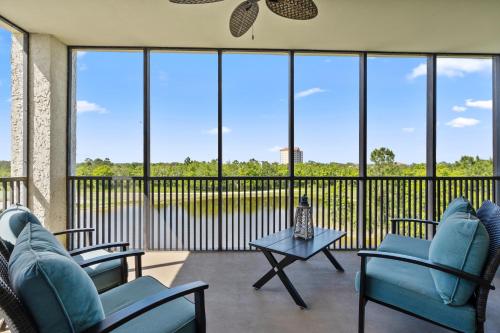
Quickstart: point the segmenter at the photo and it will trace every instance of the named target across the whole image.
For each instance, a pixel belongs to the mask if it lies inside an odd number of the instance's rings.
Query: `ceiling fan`
[[[312,19],[318,15],[318,9],[313,0],[262,0],[266,2],[267,7],[274,13],[280,16],[291,19],[300,20],[308,20]],[[235,9],[232,13],[229,24],[231,34],[235,37],[240,37],[246,33],[253,25],[259,13],[259,7],[258,3],[260,0],[245,0],[235,8]],[[204,4],[224,1],[222,0],[170,0],[171,2],[179,4]]]

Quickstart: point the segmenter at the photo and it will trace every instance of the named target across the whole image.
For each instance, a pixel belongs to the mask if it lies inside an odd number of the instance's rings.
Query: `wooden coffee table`
[[[262,251],[262,252],[269,262],[272,268],[254,284],[254,288],[259,289],[263,286],[276,275],[278,276],[297,305],[302,308],[307,308],[307,306],[285,273],[283,269],[297,260],[306,261],[318,253],[322,251],[337,270],[343,272],[344,270],[328,249],[329,246],[346,235],[346,232],[330,229],[318,228],[314,228],[314,233],[315,237],[309,240],[297,239],[293,238],[293,228],[289,228],[280,232],[250,242],[249,244]],[[285,256],[282,260],[278,262],[272,253],[276,253]]]

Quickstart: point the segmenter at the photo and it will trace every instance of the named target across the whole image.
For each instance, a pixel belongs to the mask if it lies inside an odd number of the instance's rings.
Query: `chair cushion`
[[[147,327],[147,333],[195,333],[195,309],[193,304],[185,298],[182,297],[173,301],[164,304],[152,310],[147,312],[116,329],[111,332],[116,333],[121,333],[144,332],[144,328]],[[107,316],[130,305],[147,297],[167,289],[166,287],[152,277],[145,276],[134,280],[103,293],[100,296],[106,315]]]
[[[22,206],[14,206],[7,209],[0,214],[0,237],[3,241],[9,252],[13,252],[12,251],[16,243],[17,238],[27,223],[32,223],[41,224],[39,220],[26,208]]]
[[[476,312],[472,304],[468,303],[462,306],[450,306],[443,303],[434,286],[433,280],[431,276],[430,270],[424,267],[392,260],[374,258],[368,261],[366,273],[367,275],[365,292],[368,297],[397,307],[423,317],[463,332],[475,332],[475,328],[476,324],[475,317]],[[359,292],[360,274],[358,271],[355,282],[356,288]]]
[[[484,225],[489,235],[490,241],[489,252],[489,256],[493,256],[500,247],[500,206],[499,206],[488,200],[483,202],[483,203],[477,212],[477,216],[481,221]]]
[[[475,211],[468,199],[462,196],[460,196],[451,201],[443,213],[441,217],[439,226],[441,226],[447,219],[447,218],[456,213],[459,212],[475,215],[476,215]]]
[[[99,293],[117,286],[125,282],[122,278],[122,262],[119,258],[115,260],[109,261],[83,268],[91,278]],[[105,250],[96,250],[94,251],[88,252],[74,256],[73,259],[79,264],[84,261],[97,257],[108,255],[111,254]],[[126,262],[125,263],[125,271],[128,270]]]
[[[475,275],[481,275],[488,254],[489,240],[488,234],[484,226],[476,217],[466,213],[458,212],[448,217],[446,221],[438,230],[431,243],[429,250],[429,259],[434,262],[468,272]],[[434,270],[430,270],[437,290],[443,300],[446,304],[459,305],[465,304],[470,298],[476,287],[476,283],[462,279],[450,274]]]
[[[74,261],[51,233],[38,224],[28,223],[19,236],[9,262],[9,278],[15,291],[29,311],[37,326],[39,332],[79,332],[104,319],[104,312],[99,297],[91,279],[79,265]]]
[[[395,253],[413,256],[424,259],[428,259],[429,248],[431,241],[422,239],[403,236],[399,235],[391,234],[387,234],[386,236],[380,245],[378,251],[390,252]]]

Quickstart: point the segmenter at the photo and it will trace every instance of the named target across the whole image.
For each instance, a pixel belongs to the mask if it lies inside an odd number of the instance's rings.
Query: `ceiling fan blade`
[[[229,25],[231,34],[235,37],[240,37],[246,33],[250,29],[254,23],[257,17],[259,12],[259,8],[257,2],[247,0],[240,4],[233,12],[231,16]]]
[[[300,20],[307,20],[312,19],[318,15],[318,9],[315,3],[311,0],[266,0],[266,4],[271,11],[280,16],[291,19]]]
[[[224,0],[170,0],[170,2],[178,4],[202,4],[218,2],[222,1]]]

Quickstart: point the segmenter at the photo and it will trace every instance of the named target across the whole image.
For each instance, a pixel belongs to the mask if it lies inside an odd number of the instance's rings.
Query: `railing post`
[[[436,149],[436,84],[437,62],[437,58],[435,54],[427,56],[427,99],[426,122],[426,131],[427,135],[426,140],[426,174],[428,178],[427,183],[426,214],[426,219],[435,220],[436,209],[435,205],[436,201]],[[426,231],[427,235],[433,235],[433,228],[429,225]]]
[[[143,214],[144,219],[143,234],[144,235],[143,242],[143,247],[145,250],[149,249],[150,243],[150,224],[151,218],[150,195],[150,186],[149,182],[150,178],[150,106],[150,50],[146,47],[143,51],[143,99],[144,103],[143,108],[143,183],[144,181],[143,188],[144,205]]]
[[[73,51],[71,47],[67,47],[67,108],[66,121],[66,147],[67,151],[66,166],[66,228],[71,230],[73,222],[72,219],[73,215],[72,211],[73,205],[73,199],[70,192],[70,178],[72,165],[71,151],[73,148],[71,142],[73,133],[71,133],[72,125],[71,127],[72,118],[72,110],[73,105],[71,100],[73,95],[72,78],[74,74],[72,70],[72,64],[73,60],[72,55]],[[66,240],[66,247],[69,248],[68,237]]]
[[[493,102],[493,110],[492,114],[493,120],[493,170],[493,175],[496,177],[500,176],[500,108],[500,55],[496,55],[492,57],[493,65],[493,92],[492,96]],[[495,192],[494,194],[496,203],[499,204],[500,202],[500,180],[496,179],[494,180],[495,186]]]
[[[366,193],[367,171],[367,52],[360,53],[359,66],[359,175],[358,192],[357,233],[358,247],[363,249],[366,248]]]
[[[222,220],[223,216],[222,212],[223,206],[222,184],[223,178],[223,135],[222,131],[223,129],[223,119],[222,108],[223,104],[222,97],[222,51],[218,50],[218,115],[218,180],[217,179],[218,198],[217,202],[218,206],[218,250],[222,251],[223,238],[222,237],[222,227],[223,229]]]
[[[76,112],[75,108],[76,98],[75,79],[76,67],[73,48],[68,46],[67,49],[67,90],[66,139],[66,222],[66,228],[70,229],[74,227],[74,208],[73,185],[73,180],[69,178],[74,175],[76,167],[76,135],[75,131],[76,127]],[[70,248],[70,241],[73,237],[68,235],[65,240],[67,248]]]
[[[289,97],[289,114],[288,121],[289,119],[288,134],[288,168],[290,180],[289,189],[289,214],[290,226],[293,226],[294,220],[294,208],[295,204],[294,199],[294,188],[295,184],[294,165],[294,150],[295,146],[294,139],[294,105],[295,101],[294,96],[295,92],[294,83],[294,69],[295,52],[290,50],[289,55],[289,89],[288,93]]]

